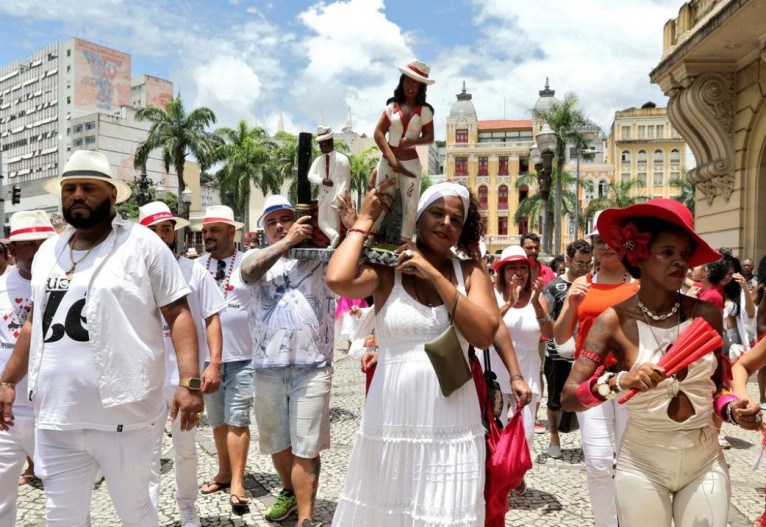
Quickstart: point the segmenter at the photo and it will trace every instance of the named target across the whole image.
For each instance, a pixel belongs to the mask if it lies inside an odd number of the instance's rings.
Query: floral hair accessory
[[[630,265],[635,266],[639,260],[645,260],[649,258],[650,254],[648,248],[648,244],[652,234],[639,232],[633,223],[628,223],[624,227],[612,226],[612,239],[616,242],[615,247],[621,259],[626,259]]]

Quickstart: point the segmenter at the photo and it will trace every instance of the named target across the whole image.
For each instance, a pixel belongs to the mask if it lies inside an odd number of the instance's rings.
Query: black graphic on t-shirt
[[[86,302],[85,298],[78,300],[71,305],[65,317],[64,324],[51,324],[58,310],[62,300],[68,292],[68,284],[59,283],[55,284],[56,288],[53,289],[49,279],[48,290],[48,301],[43,316],[43,335],[45,344],[59,341],[66,335],[71,339],[78,342],[85,342],[89,340],[89,335],[87,330],[83,325],[88,322],[83,315],[83,311]]]

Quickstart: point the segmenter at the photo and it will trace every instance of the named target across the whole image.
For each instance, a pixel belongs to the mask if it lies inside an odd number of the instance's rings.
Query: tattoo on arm
[[[249,254],[243,259],[240,270],[241,276],[244,282],[249,283],[257,281],[291,248],[287,242],[280,241],[273,245],[264,248]]]

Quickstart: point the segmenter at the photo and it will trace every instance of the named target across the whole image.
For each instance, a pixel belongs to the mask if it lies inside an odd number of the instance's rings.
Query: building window
[[[488,206],[488,186],[482,185],[478,187],[478,195],[479,207],[484,210],[487,210]]]
[[[630,182],[631,178],[631,174],[629,173],[622,173],[621,176],[621,183],[624,185],[628,184]]]
[[[498,189],[498,210],[508,210],[508,187],[505,185],[500,185]]]
[[[86,130],[90,130],[94,129],[96,125],[95,121],[92,121],[85,123],[85,128]]]
[[[654,139],[655,135],[655,129],[654,125],[648,125],[647,128],[647,139]]]
[[[647,183],[647,175],[645,172],[642,172],[638,173],[636,178],[638,182],[638,185],[641,186],[646,187]]]
[[[507,235],[508,231],[508,218],[506,217],[500,217],[498,223],[498,235]]]
[[[638,154],[637,155],[637,163],[640,164],[646,164],[647,162],[647,152],[644,150],[639,150]]]
[[[71,56],[71,49],[67,49],[67,52],[66,53],[67,57]]]
[[[520,220],[518,228],[518,234],[521,235],[525,234],[529,231],[528,221],[527,217],[522,217]]]
[[[463,176],[468,175],[467,162],[467,157],[455,157],[455,175]]]
[[[77,147],[82,146],[82,139],[77,139],[73,141],[73,146]]]
[[[96,137],[93,135],[89,135],[85,137],[85,144],[87,145],[91,144],[95,144],[96,140]]]
[[[664,137],[664,125],[656,125],[656,138],[661,139],[665,138]]]
[[[622,126],[621,129],[621,139],[624,140],[630,140],[631,138],[631,127],[629,126]]]
[[[480,176],[484,176],[488,175],[488,158],[486,157],[479,157],[479,168],[478,175]]]
[[[664,176],[663,172],[654,172],[653,177],[653,185],[656,186],[662,186],[664,182]]]
[[[653,158],[653,162],[656,164],[662,164],[664,161],[664,155],[662,151],[663,150],[658,149],[654,151]]]
[[[673,163],[680,163],[680,151],[677,149],[672,149],[670,153],[670,162]]]
[[[66,131],[66,135],[69,136],[71,131],[71,128],[67,127]]]
[[[456,130],[456,137],[455,142],[458,143],[467,143],[468,141],[468,131],[464,129],[460,130]]]
[[[681,177],[680,172],[675,172],[675,171],[670,173],[670,179],[673,180],[679,180]]]
[[[66,69],[67,73],[71,72],[71,65],[67,65]]]
[[[640,126],[637,126],[637,137],[640,141],[640,139],[645,139],[646,137],[646,126],[642,125],[638,125]]]
[[[630,151],[627,150],[623,150],[621,154],[621,162],[625,164],[630,164],[631,162],[631,155]]]
[[[598,186],[598,197],[600,198],[604,198],[608,197],[609,193],[609,181],[605,179],[603,179],[599,181]]]
[[[508,175],[508,157],[506,156],[499,156],[499,165],[498,174],[501,175]]]
[[[78,133],[82,132],[82,125],[75,125],[73,128],[73,133]]]
[[[71,104],[71,96],[67,96],[66,99],[67,104]]]
[[[523,157],[523,156],[519,158],[519,174],[523,174],[528,173],[529,169],[529,158],[527,157]]]

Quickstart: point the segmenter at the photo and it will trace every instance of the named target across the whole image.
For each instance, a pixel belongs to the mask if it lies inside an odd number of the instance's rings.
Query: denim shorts
[[[291,447],[293,455],[306,459],[313,459],[330,446],[330,429],[329,408],[332,371],[332,367],[318,368],[304,368],[286,367],[282,368],[256,370],[254,379],[256,396],[255,415],[258,428],[260,449],[262,454],[269,455],[277,453]]]
[[[210,426],[216,428],[224,424],[236,427],[245,427],[251,424],[250,410],[253,402],[253,369],[250,360],[223,363],[221,369],[221,382],[218,391],[212,394],[204,395],[204,401]]]

